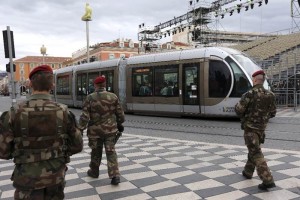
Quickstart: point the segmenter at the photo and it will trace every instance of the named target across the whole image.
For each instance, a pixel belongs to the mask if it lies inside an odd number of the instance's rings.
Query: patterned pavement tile
[[[121,183],[117,186],[110,185],[110,180],[107,173],[107,163],[105,154],[104,153],[100,168],[100,177],[95,179],[88,177],[86,173],[89,167],[90,155],[90,150],[87,144],[87,137],[84,138],[85,147],[82,153],[73,156],[68,166],[69,169],[66,176],[65,199],[73,199],[82,200],[86,199],[97,200],[142,200],[153,199],[166,200],[181,199],[196,200],[200,199],[215,200],[224,199],[233,200],[237,199],[242,200],[300,199],[300,153],[293,151],[288,151],[272,149],[263,149],[266,158],[275,180],[277,187],[272,189],[267,192],[260,191],[256,186],[262,182],[257,176],[256,172],[251,180],[247,180],[241,175],[247,156],[247,150],[245,146],[240,146],[216,144],[201,142],[187,141],[146,136],[133,135],[124,133],[116,146],[121,175]],[[0,199],[9,200],[13,200],[14,190],[10,179],[14,165],[12,161],[0,160]]]

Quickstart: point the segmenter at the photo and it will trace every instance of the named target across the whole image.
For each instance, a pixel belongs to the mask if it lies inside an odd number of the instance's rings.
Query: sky
[[[3,32],[9,26],[14,35],[15,54],[17,59],[27,56],[41,56],[40,49],[43,44],[46,47],[48,56],[52,56],[71,57],[73,52],[86,47],[87,42],[86,37],[86,23],[80,19],[85,14],[85,4],[89,3],[92,9],[92,21],[89,22],[89,43],[92,45],[101,42],[108,42],[120,38],[126,38],[131,39],[136,42],[138,41],[138,26],[143,23],[147,26],[154,26],[182,15],[186,13],[191,9],[190,0],[85,0],[14,0],[0,0],[1,4],[0,9],[0,26]],[[246,13],[244,8],[240,13],[234,12],[231,17],[227,13],[223,19],[219,19],[218,30],[223,31],[266,33],[275,33],[283,34],[283,30],[291,29],[294,25],[291,15],[291,0],[269,0],[267,6],[264,2],[260,8],[256,3],[253,9],[249,9]],[[10,60],[4,56],[4,50],[3,39],[0,39],[0,70],[5,70],[5,66]],[[199,0],[198,4],[196,0],[192,0],[194,5],[198,7],[199,3],[210,5],[214,0]],[[221,8],[225,9],[248,0],[238,0]],[[170,37],[163,40],[172,41]]]

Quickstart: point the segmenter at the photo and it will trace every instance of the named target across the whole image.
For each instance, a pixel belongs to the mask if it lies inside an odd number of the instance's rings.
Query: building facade
[[[134,42],[130,39],[118,39],[111,42],[108,42],[98,43],[94,45],[90,46],[89,53],[89,58],[90,62],[98,61],[102,61],[116,58],[125,57],[130,57],[138,54],[139,46],[139,44]],[[63,63],[64,66],[79,65],[85,63],[87,63],[87,52],[86,48],[82,48],[73,53],[72,54],[72,59],[67,61]]]
[[[58,69],[63,67],[63,62],[64,62],[71,59],[71,57],[61,57],[41,56],[27,56],[22,58],[14,60],[14,64],[16,65],[16,70],[14,73],[14,78],[19,84],[20,90],[19,90],[21,94],[27,91],[27,86],[26,81],[29,77],[29,73],[36,67],[43,64],[46,64],[52,67],[53,70]]]
[[[40,65],[45,64],[51,66],[53,70],[58,69],[63,67],[63,62],[64,62],[71,59],[71,57],[56,57],[44,56],[46,57],[40,56],[27,56],[13,61],[16,66],[16,70],[14,74],[15,81],[19,81],[22,82],[27,80],[29,76],[29,73],[36,67]]]

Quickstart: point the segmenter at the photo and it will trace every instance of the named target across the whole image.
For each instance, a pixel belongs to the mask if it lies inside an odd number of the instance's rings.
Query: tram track
[[[299,118],[289,117],[279,117],[277,118],[272,119],[271,118],[270,123],[279,124],[285,124],[296,125],[300,125],[300,121]]]
[[[203,125],[187,124],[183,124],[164,122],[147,121],[141,120],[127,120],[126,123],[126,127],[136,129],[146,129],[156,131],[163,131],[181,133],[194,134],[198,134],[208,136],[217,136],[237,138],[243,138],[243,132],[240,128],[230,127],[213,126]],[[271,134],[274,133],[274,130],[266,130],[266,139],[270,141],[274,141],[293,142],[300,143],[300,140],[292,138],[290,138],[284,137],[288,134],[299,134],[299,132],[290,131],[286,131],[276,130],[276,135],[283,136],[281,137],[273,137],[276,136]],[[207,130],[211,130],[213,129],[217,129],[219,130],[215,132],[209,131],[204,131]],[[227,132],[223,133],[221,132],[225,130],[227,130]],[[194,129],[200,129],[198,130],[192,130]],[[228,133],[229,130],[231,134]],[[272,135],[272,137],[269,136]],[[198,131],[201,130],[203,131]]]
[[[126,127],[133,133],[145,135],[151,134],[160,137],[164,137],[178,139],[178,138],[199,141],[205,141],[215,143],[220,143],[240,145],[243,144],[243,132],[240,127],[240,123],[238,119],[233,120],[227,119],[185,118],[172,117],[150,116],[140,115],[126,114],[126,120],[124,124],[125,128],[125,132],[127,132]],[[276,117],[271,119],[266,131],[266,139],[267,143],[263,146],[270,148],[280,148],[288,150],[299,150],[300,135],[299,130],[300,121],[296,118],[290,117]],[[71,109],[78,117],[82,111],[80,109]]]

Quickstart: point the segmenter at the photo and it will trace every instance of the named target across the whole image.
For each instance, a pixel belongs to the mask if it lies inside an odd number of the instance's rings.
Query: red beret
[[[104,76],[100,76],[98,77],[94,80],[94,84],[104,83],[106,80]]]
[[[53,71],[51,67],[47,65],[43,65],[36,67],[31,71],[29,75],[29,79],[31,79],[32,76],[37,72],[42,71],[48,73],[53,73]]]
[[[259,70],[255,72],[252,74],[252,77],[254,77],[261,74],[264,75],[265,75],[264,71],[263,70]]]

